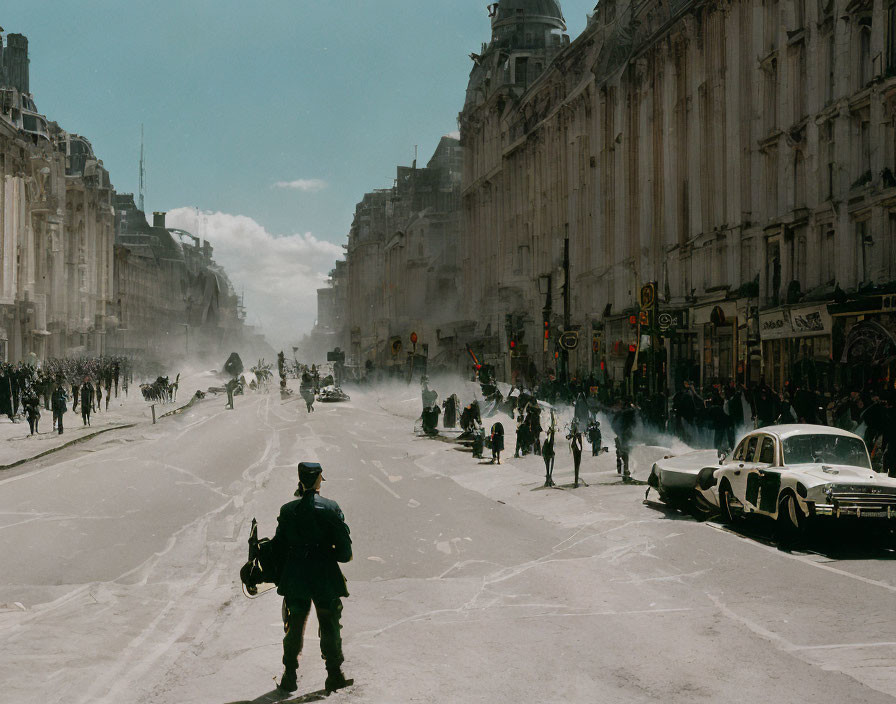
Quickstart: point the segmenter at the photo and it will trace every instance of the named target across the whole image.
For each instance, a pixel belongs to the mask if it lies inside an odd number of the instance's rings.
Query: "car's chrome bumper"
[[[820,516],[827,516],[837,518],[850,516],[860,518],[873,518],[896,519],[896,507],[890,506],[879,506],[869,505],[865,506],[822,504],[810,504],[809,508],[811,515]]]

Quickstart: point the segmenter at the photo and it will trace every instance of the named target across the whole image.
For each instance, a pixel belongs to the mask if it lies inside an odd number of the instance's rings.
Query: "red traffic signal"
[[[638,347],[634,344],[630,344],[629,347],[629,352],[633,353],[636,352],[637,348]]]
[[[636,326],[638,323],[638,316],[637,316],[633,314],[629,316],[629,324],[632,326]]]
[[[516,348],[517,344],[516,340],[512,339],[509,342],[509,346],[511,350],[517,349]]]
[[[544,323],[544,337],[545,341],[550,339],[550,325],[549,321],[545,320]]]
[[[600,368],[602,371],[606,369],[606,365],[605,361],[601,360],[600,364]]]
[[[410,340],[412,344],[416,345],[418,338],[416,332],[412,332],[410,336]]]

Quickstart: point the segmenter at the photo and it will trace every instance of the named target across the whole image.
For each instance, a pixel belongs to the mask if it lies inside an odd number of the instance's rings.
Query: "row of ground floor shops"
[[[390,335],[377,340],[361,338],[355,331],[349,342],[351,360],[361,373],[374,369],[381,373],[400,375],[412,370],[443,371],[469,371],[475,362],[492,365],[499,380],[532,384],[546,377],[587,380],[593,385],[611,389],[616,396],[675,392],[687,381],[700,387],[733,382],[753,386],[764,383],[781,392],[794,385],[823,393],[874,386],[896,389],[896,294],[877,294],[847,300],[778,306],[759,310],[756,298],[727,299],[685,307],[658,306],[650,328],[641,327],[638,310],[594,320],[542,332],[541,314],[509,313],[520,323],[514,334],[502,323],[490,325],[469,321],[429,332],[423,322],[406,331],[390,329]],[[558,344],[566,329],[574,334],[565,338],[567,349]],[[413,331],[419,343],[412,347],[408,340]]]

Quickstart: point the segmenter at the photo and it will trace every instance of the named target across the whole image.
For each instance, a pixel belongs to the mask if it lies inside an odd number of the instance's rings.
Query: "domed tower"
[[[559,3],[555,0],[501,0],[489,7],[492,23],[492,43],[504,48],[527,49],[540,49],[562,46],[566,26]]]
[[[483,44],[481,54],[471,54],[474,64],[468,85],[465,109],[486,101],[498,91],[519,95],[531,85],[555,57],[569,43],[565,22],[558,0],[501,0],[488,6],[492,30],[491,42]]]

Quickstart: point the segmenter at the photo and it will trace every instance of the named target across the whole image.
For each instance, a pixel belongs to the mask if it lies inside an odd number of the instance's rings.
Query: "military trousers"
[[[285,597],[283,604],[283,618],[285,634],[283,641],[283,663],[286,668],[293,669],[298,667],[298,659],[303,647],[304,633],[312,602],[313,601],[318,620],[321,654],[328,670],[340,668],[344,660],[342,649],[341,624],[342,603],[340,598],[326,600],[303,598]]]

